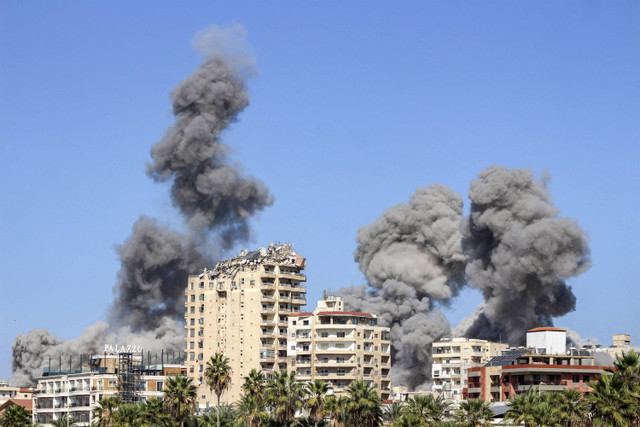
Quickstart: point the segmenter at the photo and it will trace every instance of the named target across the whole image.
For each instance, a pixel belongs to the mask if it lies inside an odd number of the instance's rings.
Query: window
[[[190,314],[195,314],[195,306],[191,306],[190,309]]]
[[[198,287],[203,288],[204,288],[204,282],[200,282],[200,286]]]
[[[369,322],[370,327],[371,326],[375,326],[376,325],[376,321],[375,319],[371,319]]]
[[[337,337],[340,338],[344,338],[346,335],[346,333],[344,332],[337,332]]]
[[[295,350],[296,346],[295,345],[291,345],[291,350]]]
[[[359,319],[355,318],[353,319],[352,320],[352,324],[356,325],[358,324],[358,320]],[[359,334],[358,335],[359,337]]]
[[[573,383],[579,383],[579,375],[573,375],[573,379],[572,377]]]
[[[252,288],[255,284],[255,280],[251,280],[250,282],[250,286],[252,286]]]
[[[303,323],[303,325],[309,325],[309,320],[304,320]]]
[[[583,382],[588,382],[590,379],[589,375],[583,375]]]
[[[204,301],[205,299],[205,295],[203,294],[199,294],[199,299],[200,301]]]
[[[156,391],[163,391],[163,381],[157,381],[156,384]]]
[[[293,322],[292,320],[292,324],[295,326],[297,323],[298,322],[294,320]]]
[[[115,380],[109,380],[108,383],[108,387],[111,388],[116,388],[117,386],[117,381]]]
[[[190,321],[190,325],[193,326],[195,325],[195,318],[191,318]]]
[[[189,344],[189,348],[192,349],[196,348],[195,347],[195,343],[194,342],[190,342]]]
[[[190,329],[190,337],[195,337],[195,329]]]
[[[195,295],[191,295],[191,302],[195,302]]]

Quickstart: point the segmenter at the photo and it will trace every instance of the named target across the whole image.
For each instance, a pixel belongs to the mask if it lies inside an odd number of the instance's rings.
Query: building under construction
[[[123,403],[136,403],[152,398],[162,398],[164,387],[168,378],[186,374],[183,364],[183,353],[174,352],[155,354],[142,353],[108,353],[88,355],[71,356],[67,359],[62,357],[57,360],[48,360],[34,394],[33,418],[35,422],[46,425],[65,416],[75,419],[78,426],[90,426],[93,420],[93,411],[100,400],[114,396],[119,396]]]

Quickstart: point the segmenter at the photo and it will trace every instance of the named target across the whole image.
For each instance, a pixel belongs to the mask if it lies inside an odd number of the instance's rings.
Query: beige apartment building
[[[472,339],[460,337],[444,338],[432,343],[432,354],[434,361],[432,367],[433,390],[443,395],[446,399],[458,401],[463,399],[462,392],[463,388],[467,387],[467,373],[469,368],[481,366],[488,362],[491,358],[502,355],[502,350],[508,349],[508,344],[491,342],[486,340]]]
[[[391,361],[389,328],[378,326],[378,320],[375,314],[344,311],[343,303],[341,298],[330,296],[318,302],[318,307],[312,312],[303,312],[290,315],[288,321],[288,370],[297,372],[297,376],[300,381],[322,380],[331,384],[336,395],[343,393],[353,380],[363,380],[373,383],[381,398],[387,401],[390,393],[390,377]]]
[[[300,312],[306,301],[306,289],[302,284],[307,281],[303,272],[306,260],[297,255],[289,243],[278,245],[271,243],[268,247],[249,252],[245,250],[233,258],[219,262],[213,270],[206,269],[200,274],[189,277],[186,292],[185,312],[186,326],[186,357],[187,374],[198,387],[198,405],[201,409],[216,405],[216,397],[206,386],[204,376],[207,361],[219,351],[229,358],[232,373],[230,389],[222,395],[221,401],[230,405],[240,398],[243,379],[253,369],[261,370],[267,376],[287,368],[287,328],[289,315]]]

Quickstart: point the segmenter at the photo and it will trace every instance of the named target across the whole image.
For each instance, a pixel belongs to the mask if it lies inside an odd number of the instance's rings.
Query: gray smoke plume
[[[535,180],[530,171],[493,166],[484,171],[471,183],[469,195],[471,202],[470,215],[463,221],[463,247],[469,258],[466,270],[470,285],[482,291],[485,305],[466,332],[467,336],[495,340],[501,338],[513,345],[523,344],[526,330],[542,325],[547,326],[553,325],[553,319],[575,309],[575,297],[566,280],[585,271],[590,265],[588,244],[584,232],[573,220],[557,217],[558,211],[552,204],[548,191],[544,184]]]
[[[447,335],[506,341],[513,345],[523,344],[526,331],[532,327],[553,325],[553,318],[575,309],[575,297],[564,281],[585,271],[589,265],[589,251],[584,233],[573,220],[558,217],[544,183],[534,180],[531,172],[494,166],[481,173],[478,179],[472,182],[470,192],[471,208],[469,217],[462,218],[462,199],[445,186],[435,185],[417,190],[408,203],[398,205],[385,211],[381,217],[358,232],[355,258],[370,285],[339,290],[348,308],[380,314],[380,324],[390,326],[394,358],[392,377],[394,381],[414,389],[429,382],[431,365],[430,342]],[[483,291],[484,302],[470,315],[451,331],[448,321],[436,307],[452,303],[459,290],[467,284]]]
[[[442,313],[434,306],[435,301],[445,304],[456,294],[464,283],[464,269],[466,257],[462,252],[460,242],[462,237],[459,228],[463,205],[462,198],[447,187],[436,184],[425,188],[418,188],[408,202],[387,209],[382,216],[368,226],[360,228],[357,236],[358,246],[354,255],[371,288],[359,287],[343,289],[339,291],[347,306],[352,309],[379,314],[381,325],[390,327],[394,364],[392,370],[392,381],[414,388],[426,383],[430,377],[431,358],[429,350],[429,344],[450,331],[448,322]]]
[[[111,328],[104,321],[90,327],[78,339],[65,341],[41,329],[18,336],[13,347],[13,382],[20,385],[33,385],[34,379],[41,375],[43,365],[49,357],[96,352],[106,343],[139,345],[152,352],[162,349],[177,351],[183,348],[184,291],[188,276],[211,264],[220,252],[249,237],[249,218],[274,202],[268,190],[260,181],[242,174],[240,167],[229,160],[229,147],[221,142],[222,133],[247,105],[249,100],[244,79],[252,70],[253,60],[245,54],[246,43],[244,29],[236,24],[226,28],[212,27],[198,34],[195,44],[207,56],[203,65],[172,91],[173,110],[176,120],[163,139],[151,148],[153,162],[147,166],[147,174],[157,182],[171,181],[171,201],[183,216],[189,233],[183,234],[160,225],[154,219],[141,216],[134,225],[131,235],[117,250],[122,263],[114,290],[115,298],[110,311]]]

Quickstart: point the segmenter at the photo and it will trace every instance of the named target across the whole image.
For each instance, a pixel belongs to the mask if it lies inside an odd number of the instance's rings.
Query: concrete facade
[[[432,344],[432,354],[434,362],[432,366],[433,391],[443,395],[447,399],[457,401],[462,400],[462,389],[467,386],[467,373],[469,368],[481,366],[487,362],[493,357],[501,355],[502,350],[507,348],[509,344],[491,342],[486,340],[472,339],[462,337],[442,338]]]
[[[390,393],[390,376],[391,362],[389,328],[378,326],[375,314],[344,311],[341,298],[331,296],[319,301],[318,306],[314,312],[305,312],[290,315],[288,321],[288,345],[287,354],[289,371],[297,371],[297,378],[301,381],[322,380],[331,384],[336,395],[343,394],[352,381],[363,380],[372,383],[383,400],[388,400]]]
[[[219,351],[229,358],[232,374],[230,389],[222,395],[221,402],[228,404],[234,403],[240,398],[243,379],[253,369],[260,370],[267,376],[287,368],[287,335],[288,319],[291,314],[299,313],[306,302],[306,289],[302,284],[307,281],[304,273],[306,260],[295,253],[291,244],[272,245],[250,252],[246,250],[231,259],[219,262],[213,270],[204,269],[202,273],[188,277],[185,302],[187,374],[198,387],[198,406],[202,409],[216,405],[216,397],[205,384],[204,373],[207,361]]]

